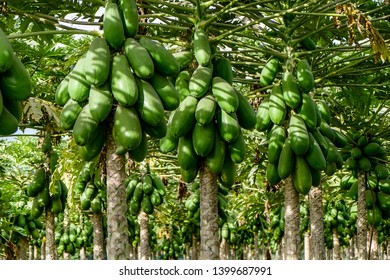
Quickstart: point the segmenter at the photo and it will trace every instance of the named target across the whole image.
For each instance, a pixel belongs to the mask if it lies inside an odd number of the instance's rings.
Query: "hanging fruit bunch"
[[[352,216],[345,200],[342,199],[337,201],[332,201],[326,204],[324,211],[324,223],[325,241],[333,246],[333,234],[336,230],[341,244],[342,245],[348,246],[350,237],[355,234],[356,228],[356,220],[353,214]]]
[[[113,125],[112,132],[116,147],[116,153],[122,155],[128,152],[134,160],[141,161],[146,157],[147,149],[147,135],[156,138],[162,138],[166,132],[165,110],[173,110],[177,108],[180,102],[178,93],[168,78],[178,76],[180,69],[179,63],[175,58],[163,45],[146,37],[142,37],[138,40],[134,38],[138,31],[138,12],[135,0],[121,0],[118,4],[111,2],[106,5],[103,23],[103,37],[95,38],[92,42],[88,50],[78,61],[71,72],[64,79],[59,86],[56,93],[56,101],[58,105],[63,106],[60,118],[63,129],[72,130],[75,142],[80,148],[80,154],[84,160],[89,161],[99,154],[105,143],[110,113],[113,112]]]
[[[47,169],[43,166],[39,167],[35,172],[30,183],[27,185],[26,192],[27,196],[32,197],[33,201],[31,210],[31,214],[34,219],[36,219],[40,217],[46,207],[50,208],[52,213],[57,215],[65,211],[68,189],[65,183],[60,179],[51,182],[50,174],[55,170],[58,158],[58,154],[53,150],[51,142],[51,137],[50,133],[47,133],[44,138],[41,149],[43,153],[47,155],[49,159],[49,169]]]
[[[352,174],[345,175],[341,180],[340,185],[341,189],[348,191],[351,198],[357,201],[358,195],[358,174],[360,170],[366,173],[366,200],[368,223],[378,227],[382,219],[386,219],[390,218],[390,180],[387,153],[382,140],[363,134],[351,130],[347,133],[348,139],[348,143],[344,150],[345,166]]]
[[[212,54],[207,32],[199,27],[195,27],[193,42],[196,67],[193,71],[183,70],[176,79],[175,85],[182,101],[176,110],[171,113],[168,123],[167,135],[160,140],[160,149],[164,152],[169,152],[177,149],[177,156],[183,180],[188,183],[194,181],[198,173],[199,163],[202,159],[206,161],[209,168],[213,173],[218,175],[219,180],[222,185],[229,188],[234,184],[237,164],[243,161],[246,151],[246,145],[243,135],[243,129],[253,129],[256,123],[256,115],[253,109],[242,93],[232,86],[233,73],[230,61],[224,57]]]
[[[136,217],[141,210],[150,215],[153,214],[154,208],[162,204],[163,202],[163,197],[165,196],[166,192],[164,183],[158,175],[151,171],[142,176],[136,175],[127,178],[126,183],[126,199],[129,207],[129,214]]]
[[[322,170],[328,175],[334,174],[336,170],[342,168],[343,160],[338,149],[346,145],[346,140],[343,134],[330,126],[331,121],[329,108],[324,101],[315,102],[311,95],[314,88],[314,79],[311,68],[307,60],[301,59],[296,62],[295,70],[286,70],[282,75],[281,83],[274,84],[270,93],[259,106],[256,116],[256,129],[267,133],[268,149],[268,162],[266,172],[266,177],[270,185],[275,185],[291,175],[296,189],[300,193],[304,195],[308,193],[312,185],[316,186],[320,184]],[[271,86],[281,69],[280,64],[277,58],[271,57],[261,72],[260,81],[261,86]]]
[[[22,102],[32,96],[32,82],[30,78],[30,75],[21,61],[14,53],[11,45],[6,35],[0,27],[0,125],[0,135],[7,136],[5,135],[10,135],[17,131],[20,122],[22,118]]]

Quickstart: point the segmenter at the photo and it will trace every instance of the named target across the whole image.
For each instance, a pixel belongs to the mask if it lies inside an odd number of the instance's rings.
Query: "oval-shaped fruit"
[[[260,87],[264,87],[268,86],[272,84],[276,76],[280,70],[279,59],[275,57],[271,57],[265,65],[261,71],[260,76]]]
[[[207,164],[210,169],[214,174],[218,174],[221,172],[225,158],[226,150],[226,146],[225,142],[221,137],[218,131],[218,130],[215,129],[215,139],[213,148],[207,157]]]
[[[320,99],[317,103],[317,107],[319,110],[322,118],[326,123],[330,124],[331,122],[331,113],[330,109],[328,105],[325,101],[321,100]]]
[[[191,76],[189,72],[190,71],[185,70],[180,72],[175,81],[175,87],[177,90],[179,94],[181,102],[186,96],[190,95],[189,87],[189,83]]]
[[[255,128],[257,122],[256,113],[251,105],[248,100],[240,91],[236,90],[236,93],[238,97],[239,101],[239,105],[236,111],[237,118],[239,123],[242,128],[250,130],[254,128]]]
[[[155,70],[166,76],[174,76],[174,77],[178,75],[180,71],[180,66],[178,62],[169,50],[168,50],[161,44],[150,39],[146,37],[141,37],[139,42],[149,53],[154,63]]]
[[[299,115],[302,117],[306,124],[308,130],[313,131],[317,126],[317,120],[316,105],[312,98],[309,94],[302,94],[302,102],[300,107],[299,108]]]
[[[284,143],[280,154],[277,166],[278,168],[278,174],[281,179],[284,179],[291,175],[294,169],[295,159],[295,155],[291,147],[289,138],[287,138]]]
[[[126,56],[135,75],[142,79],[148,79],[152,77],[154,73],[154,64],[152,59],[148,51],[139,43],[135,39],[131,38],[126,38],[124,45],[124,51]]]
[[[139,95],[137,103],[137,110],[142,120],[152,126],[156,126],[160,124],[164,118],[164,109],[163,105],[159,96],[151,84],[145,80],[137,79],[137,84]]]
[[[298,84],[294,76],[291,72],[287,71],[283,74],[282,81],[282,89],[284,100],[288,106],[294,109],[296,108],[300,105],[301,101],[301,94],[298,87]]]
[[[195,117],[197,122],[201,125],[206,125],[210,123],[211,123],[214,118],[215,113],[217,106],[216,100],[215,99],[213,95],[206,95],[199,100],[197,106],[196,105]]]
[[[315,50],[316,48],[316,44],[310,37],[306,37],[301,41],[300,42],[300,43],[302,46],[303,47],[307,50]]]
[[[77,145],[82,146],[86,145],[88,143],[93,140],[96,135],[98,124],[98,122],[92,117],[90,113],[89,104],[88,104],[83,107],[83,108],[79,114],[74,124],[73,129],[73,137]]]
[[[281,180],[278,173],[278,168],[277,164],[273,164],[269,162],[267,163],[266,174],[266,178],[268,182],[271,186],[278,184]]]
[[[269,111],[269,98],[265,98],[260,104],[257,111],[256,116],[256,123],[255,127],[258,131],[262,132],[268,130],[271,125],[273,124],[270,118]]]
[[[138,33],[139,23],[139,18],[137,5],[135,0],[120,0],[119,2],[119,6],[122,18],[122,20],[126,37],[136,37],[134,36]]]
[[[307,60],[303,59],[301,59],[297,64],[297,79],[300,86],[303,90],[304,92],[309,93],[314,87],[314,77],[310,66]]]
[[[20,101],[25,100],[32,96],[32,82],[30,78],[30,74],[29,73],[20,59],[13,55],[12,57],[13,61],[11,67],[6,70],[1,76],[0,83],[0,88],[3,98],[11,99]]]
[[[9,40],[3,30],[0,27],[0,73],[2,73],[9,69],[13,63],[13,59],[14,53],[11,45]]]
[[[87,99],[89,95],[90,85],[88,81],[86,80],[85,71],[86,67],[85,66],[85,61],[86,55],[82,55],[79,59],[73,69],[69,74],[68,91],[69,94],[72,99],[78,102],[82,102],[86,100]]]
[[[97,129],[96,135],[93,140],[92,140],[84,146],[80,146],[79,149],[80,156],[81,156],[83,160],[87,162],[92,160],[97,157],[100,153],[106,141],[106,131],[107,127],[105,122],[100,122]]]
[[[228,148],[231,159],[234,163],[240,163],[244,160],[246,153],[246,145],[242,132],[240,132],[239,135],[235,141],[229,143]]]
[[[108,2],[105,7],[105,11],[103,21],[103,25],[104,37],[112,48],[116,50],[122,47],[125,37],[124,27],[123,25],[122,18],[118,4],[112,2]]]
[[[140,144],[134,149],[128,151],[129,157],[133,160],[137,162],[141,162],[144,161],[147,155],[148,149],[148,142],[147,135],[145,131],[143,131],[142,134],[142,139]]]
[[[210,153],[214,146],[215,135],[215,131],[214,124],[212,123],[203,126],[197,123],[196,123],[193,129],[192,134],[192,141],[194,149],[197,155],[201,157],[205,157],[206,156]]]
[[[60,119],[61,127],[65,130],[69,130],[73,128],[75,122],[83,107],[77,102],[72,99],[69,99],[66,103],[64,107],[62,109],[59,117]]]
[[[232,84],[233,80],[233,74],[231,62],[228,58],[220,56],[220,57],[217,58],[213,64],[213,77],[214,77],[218,76],[222,78],[230,84]]]
[[[180,68],[181,70],[186,68],[193,60],[194,56],[192,51],[181,51],[173,53],[173,55],[178,62],[179,62]]]
[[[271,131],[270,133],[270,137],[268,143],[268,161],[273,164],[277,164],[278,163],[280,154],[287,136],[286,131],[286,129],[282,126],[274,126]]]
[[[179,93],[175,87],[168,78],[158,73],[155,73],[151,79],[150,82],[153,87],[157,93],[163,105],[164,109],[168,111],[172,111],[174,110],[179,106],[180,102],[180,97]]]
[[[305,155],[309,148],[310,144],[309,134],[308,133],[305,122],[299,114],[294,114],[296,115],[291,116],[290,120],[289,129],[289,134],[291,146],[296,155],[301,156]]]
[[[323,154],[322,150],[320,146],[312,134],[309,132],[309,140],[310,145],[306,156],[306,159],[311,168],[318,171],[323,170],[326,168],[326,160]]]
[[[113,103],[113,96],[110,90],[109,82],[100,87],[91,86],[89,97],[89,107],[91,115],[96,121],[101,122],[106,119],[111,111]]]
[[[190,94],[198,98],[200,98],[204,96],[208,91],[213,77],[213,71],[212,67],[208,67],[200,65],[195,69],[195,70],[191,76],[190,80],[189,81],[189,88]]]
[[[70,98],[68,90],[69,75],[67,75],[60,83],[57,88],[56,90],[55,97],[55,103],[62,107],[64,106],[69,99]]]
[[[190,170],[196,167],[198,161],[198,157],[194,149],[192,141],[192,135],[193,134],[189,133],[179,139],[177,155],[178,163],[181,168],[186,170]]]
[[[139,118],[137,112],[135,108],[128,108],[118,105],[115,112],[114,118],[113,133],[117,136],[113,138],[115,138],[125,149],[131,150],[137,148],[140,144],[142,140],[142,130]]]
[[[193,39],[194,49],[194,54],[197,61],[200,65],[205,66],[209,64],[211,60],[211,48],[207,32],[203,29],[196,27],[194,33]]]
[[[92,42],[86,54],[84,66],[84,70],[86,79],[91,85],[100,86],[104,84],[107,80],[110,72],[110,50],[106,40],[103,38],[95,38]]]
[[[9,112],[7,108],[3,107],[2,111],[0,115],[0,135],[4,136],[13,134],[15,132],[18,130],[18,126],[19,124],[17,119]]]
[[[237,167],[236,165],[231,158],[229,153],[227,153],[226,152],[223,166],[218,178],[220,183],[226,188],[230,189],[233,186],[237,172]]]
[[[235,113],[231,114],[229,114],[225,111],[222,108],[217,114],[217,120],[218,130],[222,138],[223,139],[227,142],[232,142],[236,140],[239,135],[240,131],[240,127],[236,117]]]
[[[219,77],[214,77],[212,80],[212,92],[219,106],[228,113],[232,113],[236,111],[239,105],[239,99],[235,90],[230,84],[223,79]]]
[[[196,121],[195,116],[195,112],[198,101],[198,99],[193,96],[189,95],[182,101],[177,109],[173,113],[171,121],[171,135],[176,138],[179,138],[191,131],[194,126]]]
[[[297,156],[296,159],[295,167],[294,171],[292,175],[294,186],[299,193],[303,195],[305,195],[309,192],[312,185],[312,179],[311,170],[309,165],[304,157]]]
[[[279,85],[275,85],[272,90],[269,99],[269,115],[272,122],[277,125],[281,125],[284,121],[286,117],[287,113],[287,106],[284,100],[282,91],[282,87]]]
[[[131,71],[128,61],[125,55],[115,55],[112,62],[111,73],[111,90],[114,97],[118,102],[120,104],[123,106],[131,107],[137,102],[139,94],[135,77]]]

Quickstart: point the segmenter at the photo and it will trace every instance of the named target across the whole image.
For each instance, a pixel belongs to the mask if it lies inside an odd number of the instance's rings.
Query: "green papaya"
[[[161,196],[164,196],[166,194],[164,182],[162,181],[161,177],[156,174],[152,172],[151,171],[150,176],[152,180],[153,185],[157,190]]]
[[[287,71],[283,74],[282,79],[282,89],[284,100],[288,106],[294,109],[298,107],[300,105],[301,101],[301,94],[298,87],[298,84],[292,72]]]
[[[286,117],[288,111],[287,110],[287,106],[284,100],[282,91],[282,87],[279,85],[275,85],[272,89],[269,99],[269,115],[272,122],[277,125],[282,125]]]
[[[280,154],[287,137],[286,129],[282,126],[274,126],[272,129],[268,143],[268,161],[273,164],[277,164],[279,160]]]
[[[306,157],[306,159],[311,168],[315,170],[324,170],[326,167],[326,159],[324,156],[320,146],[312,134],[309,131],[309,143],[310,143],[308,151]]]
[[[235,141],[229,143],[228,145],[228,149],[231,159],[234,163],[239,163],[243,162],[244,159],[246,154],[246,145],[245,140],[243,136],[243,133],[240,131],[239,135]]]
[[[29,73],[20,59],[13,55],[12,58],[13,61],[11,67],[7,69],[4,73],[1,74],[0,84],[0,88],[3,98],[14,100],[18,100],[20,101],[25,100],[32,96],[32,82]]]
[[[61,127],[65,130],[71,130],[73,127],[76,120],[83,108],[78,102],[73,100],[74,99],[69,99],[66,103],[64,107],[62,109],[59,117],[61,125]]]
[[[39,206],[38,201],[38,196],[35,196],[33,200],[31,211],[31,216],[33,219],[37,219],[41,217],[42,214],[44,209],[46,208]]]
[[[137,5],[135,0],[119,0],[119,8],[121,13],[122,21],[123,23],[125,36],[133,38],[138,33],[139,25],[139,18]]]
[[[190,72],[186,70],[180,72],[175,81],[175,87],[179,94],[181,102],[186,96],[190,95],[189,87],[189,83],[191,76]]]
[[[102,210],[102,203],[100,195],[96,195],[91,201],[91,205],[90,206],[92,213],[96,214],[100,214]]]
[[[148,195],[144,195],[142,200],[141,203],[141,207],[144,212],[149,215],[151,215],[153,213],[154,209],[154,207],[152,203],[151,204],[150,196]]]
[[[289,129],[288,128],[291,146],[293,150],[296,155],[301,156],[305,155],[309,149],[310,143],[309,135],[307,130],[306,125],[302,117],[298,114],[295,114],[291,116],[290,120]]]
[[[153,126],[147,123],[141,119],[141,126],[144,132],[153,138],[160,139],[166,136],[168,128],[168,127],[164,117],[159,124],[155,126]]]
[[[3,30],[0,27],[0,73],[3,73],[11,67],[14,62],[13,58],[14,54],[13,49],[9,40]]]
[[[22,101],[11,99],[10,99],[3,97],[2,100],[3,104],[3,108],[7,108],[7,109],[16,119],[19,123],[22,119],[23,115],[23,110]],[[0,94],[1,96],[1,91]]]
[[[312,72],[311,67],[306,59],[302,59],[298,61],[297,66],[297,78],[299,85],[303,90],[305,93],[309,93],[314,87],[314,77]]]
[[[212,92],[218,104],[221,108],[222,109],[228,113],[235,113],[239,105],[239,99],[235,90],[230,84],[220,77],[214,77],[212,80]]]
[[[86,68],[85,63],[86,56],[84,53],[79,59],[73,69],[68,75],[69,75],[68,89],[69,96],[74,100],[78,102],[82,102],[86,100],[88,98],[90,89],[90,85],[86,78],[85,71]]]
[[[234,83],[233,82],[233,74],[231,62],[228,58],[221,56],[217,58],[213,64],[213,77],[217,77],[216,76],[220,77],[226,81],[230,84]]]
[[[197,123],[196,123],[192,131],[192,141],[193,147],[195,151],[198,156],[203,157],[207,156],[211,151],[214,145],[215,135],[215,131],[214,124],[212,123],[203,126]]]
[[[160,124],[163,119],[164,121],[164,109],[163,105],[159,96],[152,85],[148,82],[144,80],[137,79],[137,85],[139,92],[139,96],[136,107],[139,115],[143,121],[152,126],[156,126]]]
[[[201,98],[202,97],[208,92],[211,82],[213,78],[213,69],[212,67],[199,65],[194,71],[189,81],[189,93],[197,98]]]
[[[105,9],[103,21],[103,27],[104,37],[108,43],[113,49],[117,50],[121,48],[125,39],[125,33],[124,26],[122,20],[122,16],[118,5],[114,2],[110,2],[106,4]]]
[[[291,175],[293,171],[294,167],[295,159],[295,155],[291,147],[289,138],[288,138],[284,141],[283,145],[282,150],[281,150],[277,165],[278,170],[278,174],[281,179],[284,179]]]
[[[91,116],[89,108],[89,104],[88,104],[83,107],[74,124],[73,129],[73,135],[75,143],[80,146],[83,146],[93,140],[96,135],[96,131],[98,126],[98,122]]]
[[[193,134],[189,133],[180,138],[178,144],[177,157],[179,166],[184,169],[187,170],[193,169],[197,164],[198,160],[198,156],[195,151],[193,146],[192,135]]]
[[[174,112],[170,123],[171,127],[170,131],[172,136],[176,138],[179,138],[191,131],[194,126],[196,121],[195,117],[195,113],[198,101],[198,99],[193,96],[189,95],[181,102],[179,106]]]
[[[262,132],[268,130],[273,123],[272,122],[270,118],[269,109],[269,99],[267,96],[260,104],[257,111],[256,116],[256,123],[255,127],[258,131]]]
[[[215,99],[213,95],[206,95],[199,100],[197,106],[196,105],[195,116],[196,122],[200,125],[206,125],[211,123],[214,118],[215,112],[216,112],[217,104]]]
[[[85,161],[90,161],[97,157],[99,155],[103,148],[105,144],[106,140],[106,132],[107,126],[105,122],[100,122],[102,123],[99,123],[97,128],[95,137],[89,142],[85,145],[79,147],[79,151],[81,158]]]
[[[110,54],[110,50],[106,40],[103,38],[98,37],[93,40],[85,56],[84,67],[85,77],[90,85],[99,86],[103,85],[107,81],[110,71],[110,61],[111,59]]]
[[[6,107],[3,107],[1,111],[0,118],[0,135],[4,136],[13,134],[15,132],[18,130],[19,124],[18,120],[10,113]]]
[[[164,109],[168,111],[171,111],[176,110],[180,103],[180,97],[179,93],[175,87],[168,78],[158,73],[155,73],[152,77],[150,81],[151,84],[157,93],[162,103]]]
[[[165,136],[159,139],[159,147],[161,152],[166,153],[176,150],[178,143],[178,138],[173,137],[170,132],[169,125]]]
[[[309,37],[305,37],[304,39],[300,41],[300,43],[305,49],[310,51],[311,50],[315,50],[317,47],[315,42]]]
[[[330,124],[331,122],[331,113],[330,109],[328,105],[325,101],[321,100],[320,99],[317,103],[317,108],[318,108],[322,118],[327,124]]]
[[[62,202],[60,197],[56,198],[52,198],[51,203],[51,212],[56,215],[60,214],[63,210],[63,207]]]
[[[302,102],[298,109],[299,114],[303,119],[304,120],[308,130],[313,131],[317,126],[317,122],[316,105],[315,103],[309,94],[302,94]]]
[[[296,158],[295,168],[292,175],[294,186],[295,188],[300,194],[305,195],[309,192],[312,185],[312,179],[311,170],[309,165],[304,157],[298,156]]]
[[[145,131],[143,131],[142,134],[142,139],[140,144],[134,149],[129,150],[128,153],[131,159],[137,162],[142,162],[146,158],[148,150],[148,140],[147,135]]]
[[[239,105],[236,111],[237,118],[239,123],[242,128],[250,130],[254,128],[255,128],[257,120],[256,115],[256,113],[251,105],[248,100],[240,91],[236,90],[236,93],[238,97],[239,101]]]
[[[152,59],[148,51],[139,43],[135,39],[131,38],[126,38],[124,45],[124,51],[130,65],[134,72],[136,76],[142,79],[150,79],[154,74],[154,64]]]
[[[218,130],[215,129],[215,137],[214,144],[213,148],[207,156],[206,160],[209,168],[214,174],[219,174],[222,170],[226,152],[226,146],[225,142],[221,137],[218,131]]]
[[[181,52],[176,52],[172,54],[179,63],[180,67],[181,70],[186,68],[193,60],[194,56],[192,51],[179,51]]]
[[[273,164],[269,162],[267,163],[266,172],[266,178],[268,182],[271,186],[278,184],[281,180],[281,179],[278,173],[278,166],[277,164]]]
[[[163,45],[148,38],[144,36],[139,39],[139,43],[148,51],[153,60],[155,69],[161,74],[167,76],[171,76],[176,77],[180,72],[180,67],[179,63],[175,58],[170,51],[166,49]]]
[[[69,75],[67,75],[60,83],[57,88],[55,94],[55,103],[62,107],[65,105],[70,98],[68,90]]]
[[[231,158],[229,153],[225,153],[225,157],[224,161],[223,166],[220,173],[219,174],[219,178],[218,176],[219,181],[225,188],[230,189],[233,185],[234,184],[237,172],[237,165],[235,164]]]
[[[113,134],[117,134],[116,135],[117,142],[121,144],[125,149],[131,150],[137,148],[140,144],[142,140],[142,130],[140,121],[137,112],[135,108],[127,108],[119,105],[116,109],[114,117]]]
[[[262,69],[260,75],[260,86],[263,87],[270,86],[273,82],[276,77],[276,76],[280,70],[279,59],[275,57],[271,57]]]
[[[134,105],[137,101],[139,95],[136,80],[130,68],[129,63],[125,55],[115,55],[112,61],[111,74],[111,90],[114,97],[118,103],[124,106],[130,107]]]
[[[217,114],[217,120],[218,130],[223,140],[227,142],[232,142],[236,140],[239,135],[241,129],[237,119],[237,117],[235,113],[230,114],[225,111],[225,110],[221,109]]]
[[[203,66],[207,66],[210,63],[212,54],[211,52],[211,48],[210,43],[208,39],[208,35],[206,31],[202,28],[196,27],[194,31],[193,38],[194,51],[194,55],[198,63]]]
[[[98,122],[101,122],[105,120],[111,112],[113,104],[113,96],[110,90],[109,82],[102,86],[98,87],[92,85],[90,89],[89,96],[89,108],[91,116]]]

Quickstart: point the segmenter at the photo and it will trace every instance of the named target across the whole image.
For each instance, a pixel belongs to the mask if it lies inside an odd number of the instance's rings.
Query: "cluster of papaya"
[[[131,216],[128,212],[127,218],[128,224],[128,229],[129,241],[135,249],[137,247],[140,242],[140,227],[136,216],[132,215]],[[150,234],[152,234],[153,230],[149,230]]]
[[[379,244],[385,244],[385,243],[390,235],[390,221],[388,220],[386,220],[382,222],[382,224],[377,227],[378,234],[378,238]]]
[[[228,241],[230,245],[234,245],[237,244],[237,243],[239,236],[238,232],[239,228],[237,224],[234,220],[233,218],[229,217],[226,221],[222,223],[220,230],[220,234],[221,238],[226,240]]]
[[[233,75],[231,63],[227,58],[213,55],[207,33],[203,28],[195,27],[193,40],[194,48],[194,54],[197,65],[192,74],[187,70],[183,70],[176,79],[175,86],[183,100],[176,110],[171,113],[168,123],[167,135],[160,142],[160,151],[167,152],[177,149],[178,163],[180,167],[183,180],[188,183],[192,182],[197,176],[201,159],[205,160],[210,170],[217,175],[221,184],[229,189],[233,184],[236,171],[236,164],[242,162],[245,156],[246,148],[242,129],[253,129],[256,122],[256,115],[253,109],[243,94],[232,86]]]
[[[132,176],[127,178],[125,182],[126,186],[126,200],[128,204],[129,212],[130,215],[137,216],[141,210],[150,215],[154,212],[154,207],[160,206],[163,202],[163,198],[166,193],[164,184],[162,180],[158,175],[153,172],[147,172],[144,176],[140,177],[137,175]]]
[[[191,186],[191,193],[187,199],[186,198],[185,206],[189,211],[191,213],[191,217],[198,220],[200,217],[200,185],[198,181],[193,181],[190,186]],[[226,213],[225,209],[228,201],[227,200],[226,196],[228,193],[228,189],[221,185],[218,185],[218,190],[217,194],[218,200],[218,213],[220,218],[222,222],[226,222],[228,218],[228,216]]]
[[[353,236],[356,228],[356,220],[349,210],[345,200],[342,199],[337,201],[331,201],[325,206],[324,211],[324,222],[325,242],[330,244],[328,245],[333,247],[333,233],[336,229],[340,240],[345,239],[346,240]]]
[[[85,211],[92,211],[92,213],[97,214],[102,213],[105,195],[106,193],[106,186],[101,182],[100,177],[100,170],[97,168],[95,168],[95,163],[91,161],[85,163],[80,172],[76,180],[75,187],[76,193],[80,194],[80,199],[81,209]]]
[[[83,224],[83,228],[71,222],[66,230],[63,226],[63,222],[58,224],[55,230],[55,240],[57,247],[57,251],[60,256],[65,252],[66,252],[72,255],[76,253],[79,248],[84,247],[90,247],[91,244],[93,244],[93,225],[90,221],[85,219]]]
[[[258,108],[257,115],[256,129],[263,132],[267,132],[268,148],[268,162],[266,172],[266,177],[270,185],[275,185],[291,175],[296,189],[300,193],[304,195],[308,193],[312,185],[320,185],[321,171],[331,176],[337,169],[341,169],[343,165],[343,160],[338,149],[346,145],[346,137],[339,131],[331,127],[331,113],[326,103],[322,101],[315,102],[311,95],[314,85],[314,78],[308,60],[302,59],[296,63],[296,72],[286,70],[282,75],[281,84],[274,84],[270,93],[262,102]],[[261,72],[260,85],[265,86],[271,86],[281,69],[278,59],[273,57],[266,64]]]
[[[34,219],[36,219],[40,217],[46,207],[50,208],[52,213],[57,214],[61,213],[65,210],[67,197],[68,193],[68,189],[64,182],[60,179],[49,183],[49,179],[44,168],[40,166],[36,171],[33,176],[32,181],[27,185],[26,192],[27,196],[32,197],[33,201],[31,210],[31,214]]]
[[[24,229],[26,235],[31,235],[32,239],[35,241],[37,241],[41,239],[44,226],[42,222],[39,218],[33,218],[31,214],[19,214],[15,219],[14,225]]]
[[[284,236],[285,224],[285,211],[284,207],[274,207],[276,208],[272,208],[272,210],[270,213],[270,224],[269,224],[272,234],[272,239],[277,242],[279,242],[282,237]]]
[[[387,165],[387,153],[381,140],[377,139],[351,131],[347,133],[349,141],[345,149],[345,166],[353,174],[348,174],[342,177],[340,183],[340,189],[347,191],[352,199],[357,200],[358,196],[358,170],[366,172],[366,204],[368,211],[367,216],[374,225],[378,226],[381,220],[390,218],[390,178],[389,169]]]
[[[22,62],[15,54],[11,45],[11,44],[3,30],[0,27],[0,125],[0,135],[10,135],[17,131],[20,122],[22,118],[22,102],[32,96],[32,82],[30,78],[30,75]]]
[[[177,260],[178,258],[179,260],[180,255],[184,253],[184,248],[182,239],[180,239],[179,234],[180,233],[172,232],[171,233],[169,237],[165,236],[164,237],[161,244],[161,250],[165,253],[163,257],[164,260],[173,259]]]
[[[134,160],[141,161],[146,157],[147,149],[147,135],[158,138],[165,136],[166,131],[165,110],[174,110],[179,105],[180,101],[177,91],[168,78],[179,75],[180,67],[179,62],[163,45],[146,37],[141,37],[138,41],[134,37],[138,31],[138,12],[135,0],[121,0],[118,4],[111,2],[106,5],[103,23],[104,36],[93,40],[88,50],[78,61],[73,69],[60,84],[56,92],[56,101],[58,105],[63,106],[60,116],[62,127],[66,130],[72,130],[75,142],[80,148],[80,154],[85,161],[91,160],[99,154],[105,143],[107,130],[107,123],[111,112],[114,111],[112,132],[116,147],[116,154],[126,154],[128,151]]]

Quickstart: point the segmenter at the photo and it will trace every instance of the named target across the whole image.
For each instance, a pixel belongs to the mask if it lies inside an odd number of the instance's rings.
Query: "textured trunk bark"
[[[199,246],[198,242],[199,243],[198,239],[195,234],[193,234],[192,243],[192,254],[191,259],[194,260],[198,260],[199,258]]]
[[[21,260],[28,260],[28,241],[27,237],[21,236],[19,242],[19,250],[18,259]]]
[[[357,258],[360,260],[367,260],[367,225],[366,202],[366,175],[364,171],[358,170],[358,197],[357,206],[358,210],[357,223],[357,249],[358,247]]]
[[[183,259],[187,260],[190,260],[190,248],[189,243],[185,243],[185,258]]]
[[[63,260],[70,260],[70,253],[65,251],[63,253]]]
[[[387,239],[387,259],[390,260],[390,235]]]
[[[376,228],[371,228],[373,227],[369,226],[370,230],[367,232],[371,235],[372,233],[372,238],[368,239],[371,241],[370,244],[369,248],[371,249],[369,255],[369,259],[372,260],[379,260],[379,247],[378,232]]]
[[[93,218],[92,216],[93,222],[93,256],[94,260],[103,260],[104,258],[104,235],[103,231],[102,214],[100,213],[98,214],[93,214]]]
[[[201,231],[200,238],[201,242],[200,255],[200,259],[205,260],[219,260],[219,249],[218,218],[219,220],[218,211],[218,203],[217,194],[218,188],[216,175],[211,172],[207,165],[206,161],[202,161],[200,169],[200,213]]]
[[[341,256],[340,245],[339,236],[336,228],[334,228],[333,231],[333,260],[341,260]]]
[[[285,256],[287,260],[298,260],[300,252],[300,217],[299,198],[299,194],[296,190],[293,184],[291,176],[286,179],[284,195],[285,195],[285,244],[286,252]]]
[[[28,255],[28,259],[30,260],[34,260],[34,249],[33,245],[30,244],[29,246]]]
[[[324,235],[324,221],[322,197],[322,190],[321,186],[316,186],[318,187],[313,186],[309,192],[310,210],[310,225],[312,256],[312,260],[325,260],[326,258],[325,254]]]
[[[86,250],[84,246],[83,245],[80,249],[79,253],[80,255],[80,260],[84,260],[88,259],[86,257]]]
[[[222,242],[220,244],[220,259],[223,260],[227,260],[229,259],[229,255],[228,253],[229,247],[226,239],[222,239]]]
[[[38,247],[38,246],[35,245],[33,249],[33,260],[39,260],[40,258]]]
[[[139,249],[140,247],[139,254],[139,259],[142,260],[150,260],[150,254],[149,233],[149,229],[148,225],[149,219],[148,214],[141,210],[138,216],[138,219],[140,227],[140,240]]]
[[[350,260],[354,260],[355,258],[355,246],[354,239],[353,237],[351,238],[350,239],[349,245],[350,243],[349,250],[349,258]]]
[[[259,238],[258,231],[255,231],[254,234],[254,258],[255,260],[259,260]]]
[[[130,251],[129,255],[129,259],[131,260],[135,260],[137,259],[136,256],[134,247],[131,243],[130,245],[130,250],[128,251]]]
[[[49,208],[50,207],[46,207],[46,246],[45,250],[46,256],[46,260],[55,260],[57,254],[56,250],[55,237],[55,224],[54,215]]]
[[[39,259],[44,260],[45,260],[46,256],[46,242],[42,241],[41,248],[41,253],[40,257],[42,257]]]
[[[107,234],[108,232],[107,241],[107,256],[109,260],[126,260],[129,256],[129,245],[127,216],[126,218],[127,207],[125,191],[126,186],[124,184],[126,176],[125,169],[125,157],[122,155],[118,155],[115,153],[116,147],[112,134],[112,121],[109,121],[110,125],[108,126],[107,143],[106,167],[107,169]]]
[[[310,236],[309,232],[305,232],[304,235],[304,259],[306,260],[310,260],[311,258],[311,253],[310,255],[311,247]]]

